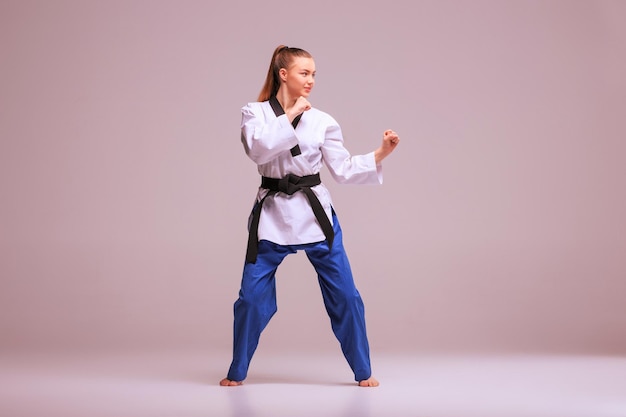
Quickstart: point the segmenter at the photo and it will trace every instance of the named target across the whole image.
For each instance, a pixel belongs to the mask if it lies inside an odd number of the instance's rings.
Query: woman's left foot
[[[375,387],[379,386],[379,381],[374,378],[375,377],[371,377],[365,380],[359,381],[358,385],[362,387]]]

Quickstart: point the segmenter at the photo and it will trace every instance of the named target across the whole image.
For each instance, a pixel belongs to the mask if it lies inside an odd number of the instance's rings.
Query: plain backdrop
[[[260,180],[254,164],[246,157],[240,142],[240,107],[257,98],[274,48],[280,44],[304,48],[314,55],[318,77],[309,101],[335,117],[342,127],[348,150],[357,155],[376,149],[385,129],[392,128],[402,136],[398,150],[383,162],[383,186],[340,186],[323,170],[322,176],[332,193],[357,285],[364,299],[372,352],[542,352],[622,355],[626,353],[626,134],[626,3],[619,1],[459,1],[311,2],[0,0],[0,347],[5,350],[174,349],[229,350],[232,338],[232,306],[239,288],[247,235],[246,221]],[[302,253],[289,257],[278,271],[278,312],[261,339],[262,350],[339,350],[323,307],[315,273]]]

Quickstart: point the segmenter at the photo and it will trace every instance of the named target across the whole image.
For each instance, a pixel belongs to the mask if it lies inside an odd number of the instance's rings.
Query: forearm
[[[374,156],[376,165],[380,165],[383,159],[387,157],[392,151],[394,149],[386,149],[381,146],[382,147],[380,147],[374,151]]]

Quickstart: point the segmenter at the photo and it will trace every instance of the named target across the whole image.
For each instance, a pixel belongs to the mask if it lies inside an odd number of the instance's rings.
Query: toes
[[[223,386],[235,386],[242,385],[243,383],[243,381],[234,381],[227,379],[229,378],[225,378],[220,381],[220,385]]]
[[[375,387],[379,386],[379,382],[374,378],[370,378],[365,380],[359,381],[359,386],[364,387]]]

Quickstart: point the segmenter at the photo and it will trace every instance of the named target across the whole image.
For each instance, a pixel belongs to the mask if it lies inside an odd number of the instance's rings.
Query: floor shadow
[[[328,386],[357,386],[356,382],[344,382],[323,380],[322,378],[318,377],[313,378],[304,376],[289,376],[277,374],[262,374],[257,373],[253,374],[250,374],[245,383],[249,385],[274,384],[305,385]]]

